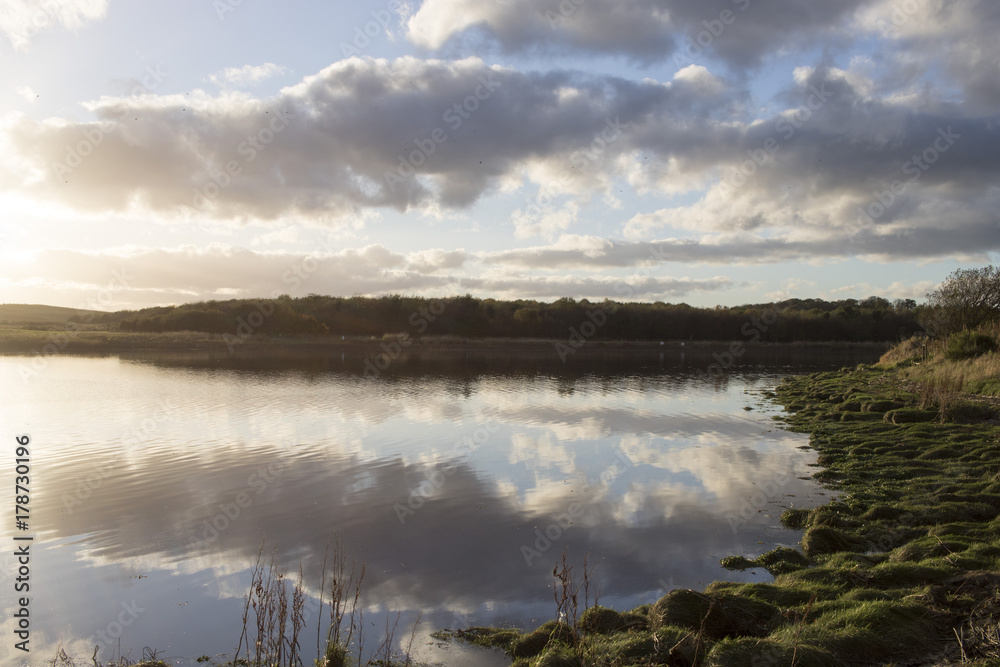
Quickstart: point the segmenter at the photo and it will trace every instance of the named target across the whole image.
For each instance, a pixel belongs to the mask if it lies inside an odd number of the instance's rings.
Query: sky
[[[728,306],[797,297],[919,299],[956,269],[996,263],[1000,245],[1000,4],[992,0],[450,0],[301,1],[229,0],[0,0],[0,303],[35,303],[106,310],[283,294],[473,296],[511,299],[603,298]]]

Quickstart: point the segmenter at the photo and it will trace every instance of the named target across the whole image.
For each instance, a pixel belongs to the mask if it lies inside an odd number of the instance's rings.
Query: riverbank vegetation
[[[788,408],[787,427],[811,434],[810,445],[818,451],[818,480],[839,492],[834,501],[811,510],[789,509],[780,517],[785,526],[803,531],[799,549],[778,548],[763,554],[735,554],[722,561],[730,569],[761,568],[775,577],[773,583],[713,583],[703,591],[673,590],[653,603],[623,613],[594,605],[528,632],[499,628],[469,628],[452,634],[454,638],[506,650],[517,667],[546,667],[587,665],[717,667],[872,665],[995,665],[1000,659],[1000,413],[990,397],[993,385],[978,378],[996,367],[998,352],[985,351],[967,359],[949,358],[947,339],[938,350],[926,351],[924,341],[911,341],[889,352],[880,364],[789,378],[777,388],[773,398]],[[977,378],[949,385],[944,377]]]

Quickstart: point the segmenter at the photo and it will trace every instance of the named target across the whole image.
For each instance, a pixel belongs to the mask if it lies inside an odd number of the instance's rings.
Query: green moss
[[[658,600],[651,613],[651,627],[656,628],[667,625],[676,625],[698,631],[711,638],[720,638],[732,636],[748,636],[763,637],[781,621],[781,611],[776,607],[768,603],[750,598],[732,595],[708,595],[685,589],[676,589]]]
[[[810,557],[820,554],[834,553],[840,551],[851,551],[859,549],[863,544],[863,540],[831,527],[823,525],[813,525],[806,532],[802,540],[803,549],[806,555]]]
[[[932,422],[940,417],[940,412],[936,410],[929,410],[912,407],[910,408],[900,408],[891,410],[885,413],[883,420],[885,423],[898,424],[903,424]]]
[[[886,504],[878,504],[870,508],[861,518],[872,521],[893,520],[897,520],[908,512],[905,509],[900,507]]]
[[[573,642],[575,638],[572,628],[566,624],[555,621],[548,621],[533,632],[520,636],[514,641],[510,648],[511,654],[515,657],[530,657],[538,655],[551,642],[568,644]]]
[[[622,614],[614,610],[599,606],[595,606],[587,609],[581,617],[579,625],[581,630],[586,633],[609,634],[624,628],[629,623],[624,619]]]
[[[720,560],[720,565],[726,569],[736,571],[741,571],[762,566],[754,560],[750,560],[743,556],[729,556]]]
[[[483,627],[472,627],[467,629],[456,631],[452,636],[474,645],[493,648],[499,648],[511,654],[514,645],[522,635],[516,630],[503,628]],[[439,635],[439,639],[449,639],[450,635]]]
[[[789,586],[779,586],[771,584],[755,583],[740,584],[729,582],[715,582],[706,588],[706,594],[721,594],[726,593],[736,596],[753,598],[780,607],[790,607],[802,605],[808,602],[811,596],[815,591],[808,589]]]
[[[794,665],[798,667],[840,667],[843,663],[826,650],[806,645],[791,645],[768,640],[763,641],[752,639],[741,638],[722,640],[713,646],[704,663],[704,667],[760,667],[764,665]]]
[[[539,657],[534,667],[580,667],[580,658],[570,649],[563,645],[553,645],[546,649]]]
[[[944,540],[937,536],[929,535],[923,538],[918,539],[894,550],[890,556],[890,560],[896,562],[919,562],[932,557],[940,557],[961,552],[969,547],[971,541],[963,539],[953,539]]]
[[[902,407],[900,404],[890,400],[875,400],[864,403],[861,407],[862,412],[873,412],[882,413]]]
[[[913,588],[933,583],[939,583],[956,574],[954,568],[949,568],[938,565],[930,566],[908,563],[901,563],[891,562],[878,565],[870,569],[867,573],[869,585],[881,588]]]
[[[804,528],[812,510],[800,509],[787,509],[781,514],[780,519],[781,523],[786,527],[792,529],[800,529]]]
[[[938,626],[940,619],[921,605],[891,601],[852,602],[816,606],[812,622],[802,625],[799,638],[803,643],[823,649],[842,660],[856,663],[864,659],[873,661],[902,660],[921,655],[944,634]],[[787,624],[772,637],[788,642],[800,629]]]

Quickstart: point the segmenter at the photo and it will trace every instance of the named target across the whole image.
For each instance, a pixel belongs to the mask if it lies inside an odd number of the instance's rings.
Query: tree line
[[[911,299],[891,301],[875,296],[860,300],[789,299],[777,302],[728,307],[700,308],[683,303],[591,301],[563,298],[550,303],[531,300],[482,299],[467,295],[435,299],[395,294],[381,297],[339,297],[314,294],[297,298],[283,295],[274,299],[211,301],[104,314],[90,320],[121,331],[138,332],[193,331],[231,335],[243,326],[266,335],[373,336],[407,333],[410,337],[434,336],[562,339],[585,323],[598,322],[592,340],[749,340],[767,342],[825,341],[893,342],[922,331],[921,320],[926,319],[928,306],[919,306]]]

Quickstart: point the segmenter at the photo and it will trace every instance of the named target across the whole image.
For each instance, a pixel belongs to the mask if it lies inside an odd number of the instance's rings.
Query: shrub
[[[960,360],[979,356],[986,353],[995,352],[998,346],[996,340],[990,335],[966,330],[952,335],[947,340],[945,355],[948,360]]]

